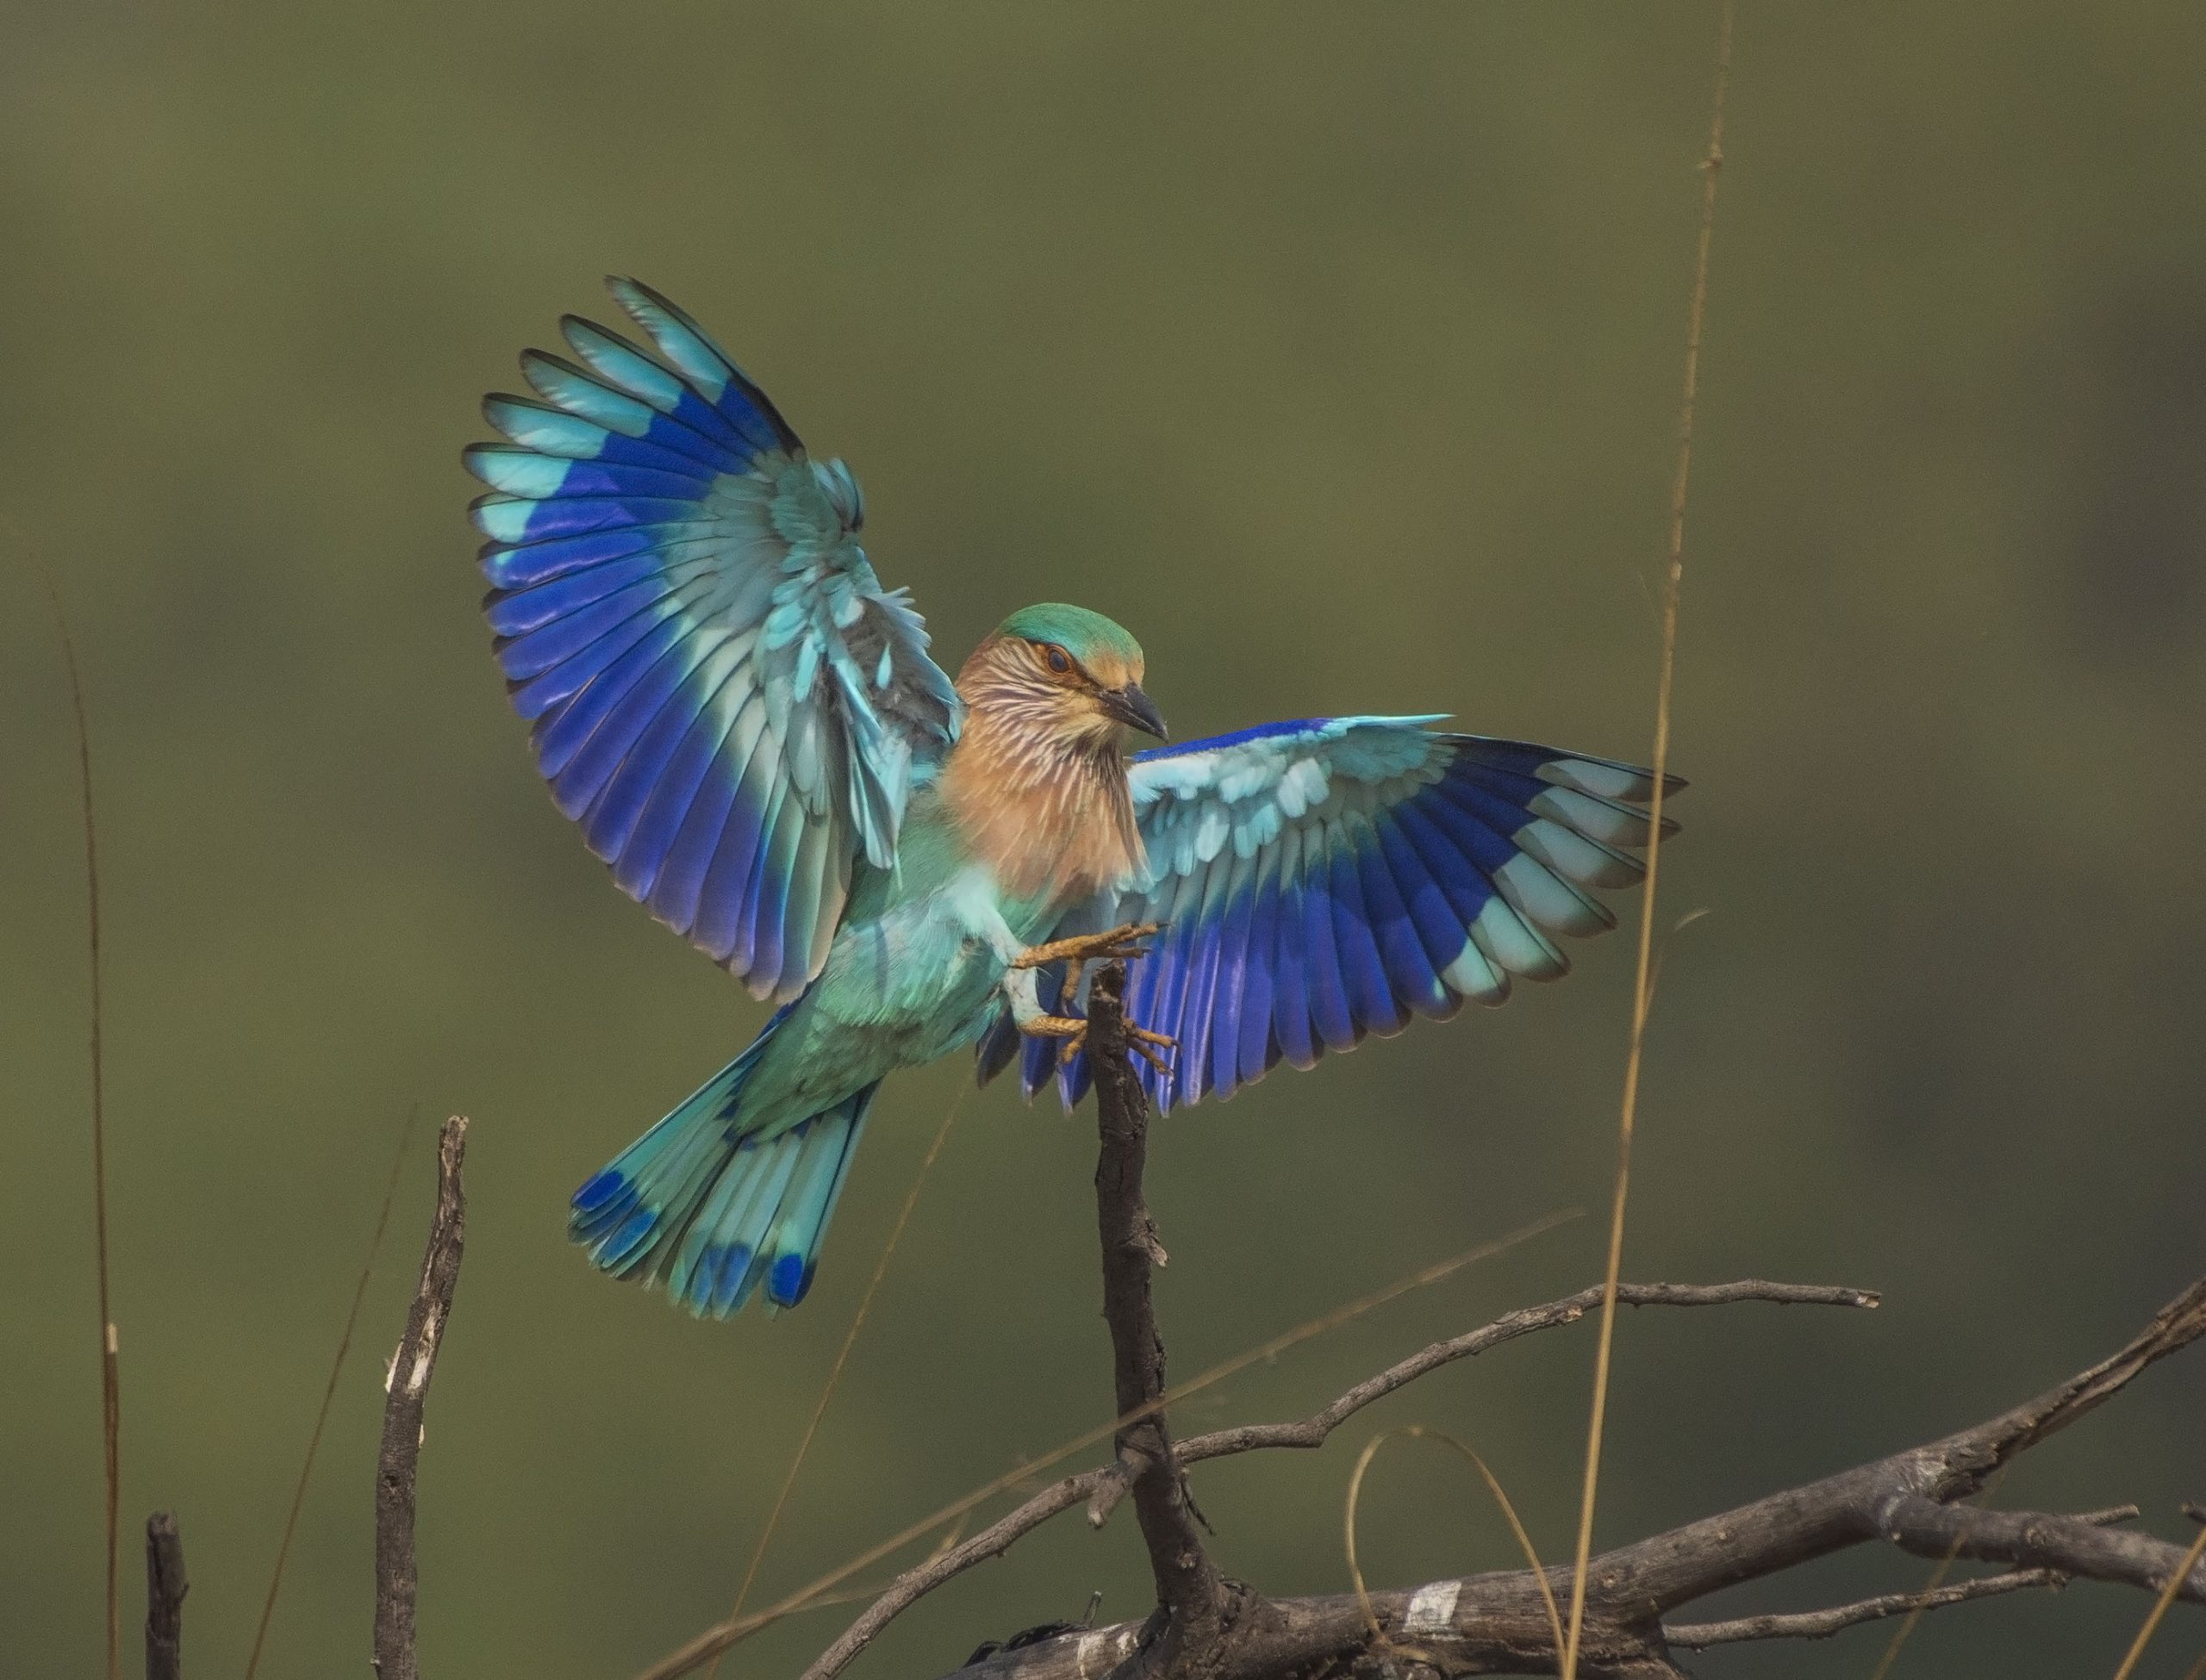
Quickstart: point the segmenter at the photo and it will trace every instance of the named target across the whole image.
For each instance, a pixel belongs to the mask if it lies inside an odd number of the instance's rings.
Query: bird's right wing
[[[521,367],[541,401],[493,395],[485,416],[510,442],[471,446],[464,463],[492,491],[474,504],[497,656],[554,799],[626,891],[765,996],[793,997],[819,971],[846,897],[856,858],[888,868],[913,777],[938,762],[958,731],[960,705],[902,591],[884,591],[857,539],[863,512],[857,482],[840,461],[815,462],[765,396],[685,314],[647,287],[614,278],[612,294],[656,346],[656,358],[608,330],[570,315],[561,327],[580,364],[530,350]]]

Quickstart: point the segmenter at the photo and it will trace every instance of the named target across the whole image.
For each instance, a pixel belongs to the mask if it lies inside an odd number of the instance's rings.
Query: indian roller
[[[875,1096],[887,1075],[971,1047],[982,1083],[1018,1059],[1029,1097],[1054,1080],[1068,1107],[1086,1091],[1083,963],[1138,955],[1126,1000],[1156,1108],[1229,1097],[1282,1061],[1306,1068],[1325,1054],[1566,973],[1559,936],[1592,936],[1615,924],[1592,892],[1641,880],[1653,778],[1640,768],[1529,743],[1446,731],[1442,716],[1306,718],[1125,755],[1126,729],[1168,740],[1134,637],[1096,612],[1051,602],[1014,612],[948,677],[903,589],[884,589],[860,543],[864,501],[846,465],[811,457],[775,406],[687,314],[647,286],[615,277],[608,285],[651,349],[573,315],[561,322],[573,359],[529,350],[520,365],[537,398],[490,395],[485,417],[507,441],[470,447],[464,464],[490,488],[473,504],[497,658],[554,799],[625,892],[778,1008],[750,1046],[575,1192],[569,1230],[600,1269],[656,1285],[693,1314],[722,1319],[757,1292],[776,1308],[801,1302]]]

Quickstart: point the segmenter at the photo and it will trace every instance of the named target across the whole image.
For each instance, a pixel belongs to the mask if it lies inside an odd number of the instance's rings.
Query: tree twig
[[[1129,1061],[1123,1003],[1125,966],[1114,961],[1097,972],[1089,992],[1087,1045],[1097,1097],[1099,1154],[1095,1179],[1105,1314],[1113,1345],[1116,1406],[1121,1417],[1150,1409],[1117,1431],[1118,1461],[1125,1466],[1164,1621],[1152,1671],[1161,1677],[1179,1672],[1188,1658],[1218,1641],[1228,1608],[1227,1594],[1203,1544],[1160,1401],[1167,1391],[1164,1347],[1155,1322],[1150,1282],[1152,1268],[1166,1258],[1143,1194],[1150,1105]]]
[[[467,1120],[455,1115],[439,1130],[436,1204],[417,1290],[388,1380],[376,1494],[376,1596],[373,1664],[381,1680],[419,1680],[415,1646],[415,1613],[418,1584],[414,1541],[417,1472],[426,1397],[443,1332],[451,1315],[464,1248],[464,1206],[462,1177]]]
[[[172,1512],[155,1512],[147,1520],[146,1535],[147,1603],[146,1627],[146,1680],[181,1680],[182,1605],[189,1589],[177,1519]]]
[[[1601,1305],[1606,1286],[1596,1285],[1558,1300],[1511,1312],[1480,1328],[1429,1347],[1354,1386],[1316,1414],[1297,1421],[1236,1427],[1189,1438],[1177,1445],[1183,1465],[1261,1448],[1316,1449],[1348,1418],[1433,1371],[1530,1334],[1574,1323]],[[1714,1306],[1752,1302],[1874,1309],[1881,1299],[1874,1291],[1748,1279],[1713,1285],[1657,1283],[1619,1285],[1615,1298],[1624,1306]],[[1106,1466],[1103,1483],[1088,1502],[1088,1521],[1100,1527],[1126,1491],[1117,1466]]]
[[[1782,1639],[1824,1639],[1851,1627],[1904,1614],[1911,1621],[1929,1610],[2016,1590],[2041,1587],[2059,1590],[2069,1577],[2050,1568],[2014,1570],[1952,1585],[1934,1583],[1923,1588],[1882,1595],[1823,1610],[1754,1616],[1702,1624],[1666,1624],[1662,1632],[1670,1646],[1698,1650],[1720,1644]],[[2141,1515],[2138,1506],[2128,1504],[2077,1515],[2070,1520],[2097,1527],[2134,1521]]]
[[[1952,1585],[1891,1593],[1817,1611],[1759,1615],[1711,1623],[1665,1625],[1664,1638],[1673,1646],[1698,1651],[1720,1644],[1785,1639],[1820,1640],[1856,1625],[2031,1588],[2060,1588],[2067,1578],[2049,1569],[2012,1571]]]
[[[2198,1536],[2184,1552],[2180,1563],[2170,1571],[2147,1615],[2114,1677],[2114,1680],[2129,1680],[2185,1578],[2197,1571],[2203,1557],[2206,1557],[2206,1528]]]

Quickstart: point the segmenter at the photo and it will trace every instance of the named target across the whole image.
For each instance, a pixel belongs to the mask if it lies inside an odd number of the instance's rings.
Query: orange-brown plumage
[[[1145,855],[1131,802],[1119,738],[1129,693],[1139,696],[1140,657],[1112,647],[1083,646],[1075,658],[1060,644],[1016,633],[1017,619],[976,647],[957,677],[957,690],[968,709],[963,731],[945,762],[940,783],[943,800],[976,858],[989,866],[1006,894],[1067,902],[1125,882],[1144,865]]]

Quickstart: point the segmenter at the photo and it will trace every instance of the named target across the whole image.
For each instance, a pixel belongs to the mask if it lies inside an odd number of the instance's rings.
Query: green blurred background
[[[1711,5],[17,7],[0,71],[0,1672],[90,1672],[101,1621],[82,893],[65,686],[34,565],[58,576],[83,649],[96,754],[109,936],[109,1093],[127,1512],[180,1510],[194,1587],[186,1650],[196,1673],[241,1668],[285,1503],[405,1114],[423,1118],[392,1234],[335,1409],[263,1672],[360,1672],[380,1366],[400,1321],[426,1212],[433,1123],[473,1116],[470,1256],[427,1429],[423,1654],[431,1673],[617,1677],[726,1611],[773,1489],[962,1065],[900,1079],[878,1110],[820,1280],[801,1312],[705,1327],[602,1281],[562,1233],[568,1192],[747,1037],[763,1011],[614,889],[554,813],[507,712],[476,605],[462,443],[562,310],[603,313],[603,271],[670,291],[743,358],[820,452],[854,462],[869,492],[869,546],[892,582],[908,582],[947,661],[1013,606],[1071,596],[1120,617],[1149,654],[1150,688],[1183,734],[1313,712],[1455,710],[1472,727],[1638,756],[1648,750],[1655,607],[1715,13]],[[1625,1319],[1599,1534],[1617,1541],[1986,1416],[2123,1341],[2206,1255],[2206,16],[2195,4],[1749,4],[1742,9],[1710,313],[1676,702],[1675,761],[1693,780],[1663,924],[1626,1272],[1674,1279],[1763,1275],[1881,1287],[1876,1316],[1742,1309]],[[1580,974],[1174,1118],[1156,1142],[1150,1191],[1172,1260],[1159,1308],[1181,1376],[1530,1216],[1605,1204],[1628,1007],[1629,937],[1580,949]],[[1103,1416],[1110,1393],[1094,1279],[1091,1130],[1000,1088],[967,1100],[761,1581],[777,1592]],[[1474,1443],[1553,1558],[1567,1553],[1592,1335],[1567,1331],[1451,1371],[1360,1420],[1324,1453],[1242,1459],[1197,1484],[1229,1572],[1284,1593],[1341,1590],[1340,1501],[1355,1447],[1373,1429],[1419,1421]],[[1597,1215],[1237,1378],[1187,1409],[1185,1428],[1298,1414],[1426,1340],[1580,1286],[1599,1272]],[[925,1675],[1102,1590],[1106,1617],[1147,1607],[1132,1526],[1062,1523],[897,1625],[861,1672]],[[2206,1359],[2160,1369],[2084,1428],[2031,1456],[2000,1497],[2070,1508],[2206,1497]],[[2086,1585],[1933,1618],[1899,1674],[2065,1675],[2111,1671],[2141,1598]],[[1507,1565],[1514,1553],[1483,1493],[1429,1449],[1392,1449],[1363,1499],[1364,1558],[1375,1580]],[[1866,1675],[1885,1635],[1713,1654],[1706,1675]],[[1731,1602],[1799,1606],[1929,1567],[1863,1555]],[[758,1640],[731,1671],[782,1675],[849,1614],[820,1613]],[[2206,1633],[2178,1611],[2143,1671],[2176,1675]]]

